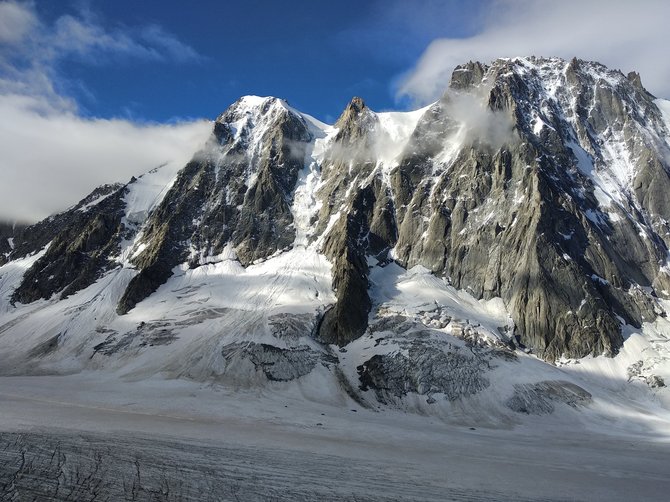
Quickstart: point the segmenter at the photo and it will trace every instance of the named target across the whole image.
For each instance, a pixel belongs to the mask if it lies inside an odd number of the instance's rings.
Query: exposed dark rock
[[[46,236],[53,236],[46,252],[25,274],[21,283],[14,292],[12,298],[13,302],[30,303],[41,298],[47,299],[59,291],[62,299],[92,284],[105,272],[117,265],[110,259],[119,251],[119,245],[124,236],[125,227],[122,223],[124,204],[123,197],[126,192],[125,186],[111,185],[95,191],[71,210],[23,231],[21,235],[21,241],[14,251],[18,256],[27,251],[33,252],[43,244]],[[39,233],[40,229],[45,229],[45,236],[37,236],[33,241],[29,237]],[[88,206],[102,197],[95,205]]]
[[[665,382],[663,378],[657,375],[651,374],[649,373],[651,368],[645,366],[645,361],[639,360],[632,364],[627,369],[628,381],[636,380],[644,382],[652,388],[661,388],[666,386]]]
[[[450,401],[475,394],[491,385],[485,375],[485,371],[488,367],[484,359],[462,353],[456,349],[445,352],[430,344],[412,343],[407,354],[397,353],[382,355],[375,355],[358,368],[361,390],[373,390],[378,400],[383,403],[389,403],[410,393],[429,395],[441,393]]]
[[[471,62],[458,66],[454,69],[450,83],[450,88],[458,90],[464,90],[480,84],[486,73],[487,67],[479,62]]]
[[[24,257],[30,254],[40,251],[60,233],[65,229],[75,227],[82,224],[82,220],[86,219],[91,210],[96,213],[95,207],[97,202],[102,202],[107,197],[121,190],[124,184],[106,184],[97,188],[73,207],[67,211],[53,215],[33,225],[19,225],[13,228],[13,248],[8,258],[11,260]]]
[[[344,345],[361,336],[367,325],[367,317],[372,305],[368,293],[368,255],[385,256],[396,240],[396,226],[390,190],[377,178],[371,183],[357,191],[350,191],[348,187],[370,174],[374,166],[374,137],[372,133],[378,125],[378,119],[366,107],[360,98],[354,98],[338,121],[339,130],[332,147],[334,154],[323,166],[324,186],[321,190],[321,197],[325,200],[319,216],[321,223],[327,222],[339,210],[340,215],[336,223],[326,235],[321,249],[334,262],[333,273],[333,286],[337,294],[337,303],[325,313],[318,335],[320,341]],[[348,152],[346,159],[338,156],[343,152]],[[348,190],[351,196],[344,197]]]
[[[652,388],[662,388],[666,386],[665,382],[663,378],[657,375],[652,375],[648,377],[647,377],[646,381],[648,385]]]
[[[592,397],[590,393],[578,386],[572,383],[564,381],[544,381],[533,384],[518,384],[514,385],[514,394],[505,403],[508,408],[518,413],[537,415],[549,414],[555,412],[555,404],[565,404],[571,407],[575,408],[588,405],[591,401]]]
[[[15,241],[21,239],[19,237],[26,227],[27,226],[21,224],[0,222],[0,267],[11,259],[10,256],[15,246]]]
[[[268,322],[272,335],[279,339],[294,341],[304,337],[315,337],[321,317],[310,314],[293,314],[283,313],[270,316]]]
[[[241,359],[248,359],[258,371],[262,372],[269,381],[289,381],[297,379],[310,373],[318,363],[331,364],[337,360],[323,353],[315,351],[305,344],[290,348],[280,348],[270,344],[247,343],[249,344],[227,346],[223,350],[223,356],[228,362]]]

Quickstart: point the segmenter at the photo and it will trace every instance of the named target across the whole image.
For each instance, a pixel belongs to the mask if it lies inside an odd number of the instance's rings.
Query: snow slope
[[[381,128],[378,141],[377,149],[380,154],[379,158],[381,162],[389,167],[394,167],[394,163],[405,148],[420,119],[424,114],[432,105],[423,108],[408,112],[380,112],[375,114],[379,121]]]

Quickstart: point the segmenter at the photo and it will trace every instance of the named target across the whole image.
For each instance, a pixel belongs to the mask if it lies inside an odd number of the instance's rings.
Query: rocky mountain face
[[[131,260],[140,272],[130,283],[119,303],[118,312],[124,314],[153,292],[171,276],[173,267],[185,262],[194,267],[204,263],[212,256],[219,255],[227,245],[232,246],[240,262],[245,266],[291,246],[295,238],[290,205],[299,172],[303,167],[307,149],[314,137],[304,119],[284,106],[280,100],[273,98],[260,101],[249,98],[243,98],[217,118],[209,144],[179,174],[171,190],[153,212],[142,231],[146,247]]]
[[[530,59],[497,61],[490,66],[472,62],[456,69],[448,92],[422,115],[401,154],[391,166],[380,163],[374,149],[375,135],[383,134],[373,115],[356,99],[340,118],[339,149],[354,150],[353,169],[344,169],[331,160],[324,164],[324,200],[337,202],[322,207],[321,221],[338,211],[349,216],[327,234],[324,249],[334,255],[328,244],[346,242],[349,266],[337,266],[338,273],[348,273],[345,297],[356,298],[361,320],[352,330],[329,325],[326,340],[349,341],[362,333],[369,304],[365,297],[366,255],[378,257],[392,249],[392,257],[406,269],[421,264],[459,289],[465,289],[478,298],[503,297],[515,322],[517,340],[548,358],[615,353],[622,343],[620,318],[636,327],[660,313],[653,296],[668,296],[668,227],[667,195],[669,189],[667,127],[653,97],[641,85],[638,75],[623,76],[593,62]],[[359,188],[341,196],[352,185]],[[334,310],[334,318],[344,317]]]
[[[325,125],[276,98],[243,97],[216,119],[210,139],[184,168],[165,179],[158,169],[122,184],[101,187],[68,211],[23,229],[0,228],[0,264],[19,264],[5,275],[3,312],[14,322],[29,304],[52,307],[72,296],[83,295],[78,312],[103,298],[106,304],[77,326],[86,333],[75,350],[93,350],[91,357],[173,343],[181,329],[203,322],[216,322],[220,339],[235,331],[229,341],[181,349],[190,355],[178,364],[214,367],[255,368],[270,380],[283,381],[307,376],[319,363],[340,375],[344,357],[333,352],[372,339],[375,347],[398,346],[400,351],[367,356],[357,369],[360,388],[373,389],[382,403],[409,392],[472,395],[490,386],[484,371],[494,358],[513,359],[513,349],[522,346],[549,360],[616,354],[623,342],[622,326],[638,327],[665,314],[661,299],[670,297],[670,198],[670,152],[668,120],[636,74],[624,75],[596,63],[577,60],[522,58],[457,66],[448,89],[436,103],[412,113],[375,113],[359,98],[353,99],[333,126]],[[475,313],[456,314],[435,298],[420,308],[440,314],[423,322],[404,310],[389,311],[378,295],[405,294],[399,282],[387,292],[374,277],[384,268],[426,272],[407,279],[472,299]],[[506,314],[491,322],[494,343],[484,343],[467,328],[485,302],[501,302]],[[68,331],[60,325],[43,334],[41,357],[62,345]],[[437,331],[446,327],[480,351],[468,352],[455,341],[445,349]],[[189,321],[165,310],[172,301]],[[454,372],[464,375],[462,386],[449,379]],[[182,367],[176,374],[194,376],[195,370]],[[104,292],[86,294],[104,283]],[[252,291],[257,276],[266,281]],[[570,388],[566,395],[587,395]],[[330,282],[322,289],[322,272]]]
[[[0,223],[0,265],[6,263],[11,252],[13,247],[13,243],[15,236],[19,233],[21,229],[17,229],[13,223]]]
[[[101,186],[67,212],[54,216],[22,231],[14,242],[14,248],[9,258],[39,251],[48,244],[46,251],[25,274],[21,283],[14,291],[12,299],[22,303],[30,303],[42,298],[47,300],[56,292],[62,298],[91,285],[107,271],[114,267],[109,257],[119,250],[120,243],[127,231],[121,222],[123,215],[123,205],[122,198],[126,190],[125,186],[117,184]]]
[[[652,295],[668,295],[668,240],[666,196],[669,187],[667,129],[658,108],[635,76],[626,77],[592,62],[529,59],[497,62],[488,67],[474,62],[455,69],[452,89],[421,118],[398,167],[391,173],[398,223],[398,241],[394,242],[396,259],[407,268],[419,263],[480,298],[503,297],[513,315],[519,340],[548,358],[617,352],[622,342],[619,318],[635,326],[656,316]],[[438,137],[450,123],[463,93],[481,96],[491,116],[487,121],[499,129],[507,123],[511,133],[500,142],[500,131],[485,131],[465,140],[445,156],[441,140],[426,145],[426,138]]]

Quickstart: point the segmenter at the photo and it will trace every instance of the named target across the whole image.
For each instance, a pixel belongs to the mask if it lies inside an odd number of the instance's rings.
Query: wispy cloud
[[[33,221],[70,206],[100,184],[128,179],[167,162],[185,164],[208,136],[211,126],[206,120],[167,124],[140,124],[121,119],[108,120],[81,117],[75,100],[61,89],[77,85],[59,73],[59,64],[67,59],[89,64],[121,63],[127,60],[180,63],[201,61],[201,57],[190,47],[157,25],[108,28],[88,12],[62,16],[50,24],[41,19],[34,2],[0,1],[0,171],[0,220]]]
[[[77,56],[89,62],[100,62],[100,58],[106,59],[133,58],[144,60],[185,62],[192,61],[199,61],[201,58],[194,49],[180,41],[161,27],[155,24],[139,27],[108,30],[90,20],[66,15],[59,18],[50,29],[35,39],[35,47],[30,48],[31,53],[35,53],[35,49],[40,49],[38,59],[54,60],[60,58]]]
[[[21,41],[38,25],[37,18],[31,8],[27,8],[26,4],[20,4],[8,1],[0,4],[0,43],[8,43],[13,44]]]
[[[634,2],[623,0],[495,0],[482,13],[482,28],[477,34],[466,38],[440,38],[431,42],[414,67],[399,80],[397,94],[399,98],[408,97],[420,104],[434,100],[446,90],[452,70],[456,65],[472,60],[487,62],[500,57],[511,57],[532,55],[541,56],[577,57],[599,61],[611,67],[629,71],[640,71],[645,86],[653,93],[665,97],[670,96],[670,60],[667,56],[667,28],[670,17],[670,3],[665,0],[641,0]]]
[[[34,3],[8,0],[0,3],[0,93],[14,92],[49,98],[52,104],[59,103],[69,109],[76,105],[74,101],[59,94],[57,88],[64,87],[69,80],[58,72],[60,62],[74,60],[93,65],[113,63],[118,64],[128,61],[147,61],[171,63],[199,62],[204,59],[193,48],[179,40],[160,26],[155,24],[131,27],[105,27],[89,12],[83,11],[77,15],[63,15],[51,23],[47,23],[40,19]]]
[[[200,55],[191,47],[182,43],[172,35],[168,33],[159,25],[152,24],[141,29],[139,35],[146,44],[158,51],[159,56],[178,62],[202,61],[205,59]]]

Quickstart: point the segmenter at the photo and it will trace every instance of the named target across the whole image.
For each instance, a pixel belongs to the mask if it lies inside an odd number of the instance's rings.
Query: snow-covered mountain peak
[[[263,140],[264,134],[281,124],[289,116],[302,122],[312,137],[312,141],[317,140],[314,150],[315,158],[322,160],[329,148],[341,149],[343,145],[349,146],[363,142],[368,142],[372,156],[388,163],[399,155],[409,139],[422,115],[430,106],[417,110],[405,112],[375,112],[359,97],[352,98],[335,124],[329,125],[289,105],[285,100],[274,97],[244,96],[234,103],[215,120],[215,131],[220,143],[241,143],[247,151],[254,151]]]
[[[488,392],[496,413],[509,418],[538,403],[524,401],[526,394],[570,396],[578,382],[552,368],[550,383],[518,369],[541,364],[516,349],[530,350],[551,361],[626,353],[619,369],[656,386],[666,374],[631,357],[647,358],[628,343],[632,333],[667,333],[664,297],[669,297],[670,189],[667,104],[645,92],[637,75],[626,76],[596,63],[552,58],[516,58],[461,65],[454,72],[449,90],[438,102],[413,112],[375,112],[360,98],[352,99],[334,126],[323,123],[275,97],[244,96],[217,118],[209,143],[176,173],[170,164],[122,186],[102,188],[70,211],[18,232],[5,228],[6,244],[0,251],[7,263],[0,270],[0,359],[15,371],[59,371],[63,368],[119,368],[137,375],[165,374],[254,386],[275,382],[326,383],[368,403],[414,403],[426,414],[441,393],[449,403]],[[499,364],[509,381],[501,388],[499,374],[488,373]],[[588,402],[589,392],[577,390],[579,404]],[[551,399],[535,409],[553,410]]]
[[[246,95],[241,97],[228,108],[220,117],[221,118],[227,114],[232,115],[242,116],[246,114],[255,114],[258,110],[262,113],[266,113],[272,109],[278,107],[287,110],[288,106],[285,100],[272,96],[266,96]]]
[[[244,96],[231,105],[227,110],[217,117],[215,124],[215,133],[221,143],[246,141],[253,137],[260,138],[267,130],[272,128],[279,122],[286,119],[286,115],[294,115],[294,112],[290,110],[285,101],[274,97]],[[295,116],[302,118],[299,114],[295,114]]]

